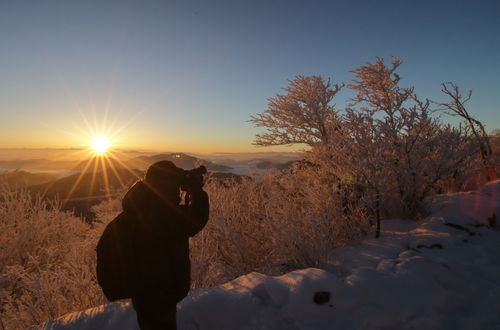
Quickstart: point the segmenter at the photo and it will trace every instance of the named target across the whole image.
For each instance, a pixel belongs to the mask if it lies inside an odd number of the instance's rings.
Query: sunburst
[[[111,179],[123,186],[130,184],[123,178],[125,170],[135,178],[140,179],[137,173],[130,168],[119,156],[120,149],[119,145],[123,138],[122,133],[133,120],[130,120],[119,128],[115,126],[116,120],[111,123],[107,123],[107,113],[99,120],[94,116],[94,121],[89,121],[87,117],[80,111],[81,118],[85,126],[76,127],[70,134],[81,140],[84,146],[83,150],[83,162],[79,165],[80,172],[77,178],[71,187],[62,204],[65,204],[71,200],[80,199],[73,196],[86,174],[91,176],[85,180],[90,180],[89,189],[84,199],[111,198],[117,193],[110,184]],[[103,184],[103,191],[99,191],[97,183],[100,180]],[[76,131],[80,131],[79,135]]]

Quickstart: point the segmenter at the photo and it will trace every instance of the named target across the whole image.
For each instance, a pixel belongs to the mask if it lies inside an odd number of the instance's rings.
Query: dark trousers
[[[142,298],[132,298],[133,306],[137,314],[137,320],[141,330],[177,330],[176,321],[176,302],[171,302],[159,301],[155,299],[149,299],[141,297]]]

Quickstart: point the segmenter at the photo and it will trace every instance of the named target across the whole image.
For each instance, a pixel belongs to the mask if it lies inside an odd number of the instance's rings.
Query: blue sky
[[[404,62],[399,71],[403,86],[413,85],[420,96],[444,101],[439,92],[441,82],[454,81],[464,90],[473,89],[473,97],[469,107],[472,114],[485,123],[488,130],[500,127],[498,95],[500,91],[500,2],[496,1],[125,1],[1,1],[0,6],[0,147],[74,147],[83,144],[89,133],[85,120],[109,132],[125,127],[118,135],[118,144],[131,148],[193,152],[237,151],[263,151],[250,145],[257,130],[247,121],[251,115],[265,110],[268,98],[273,96],[296,75],[320,74],[337,82],[349,82],[353,77],[349,71],[376,57],[398,56]],[[337,104],[342,106],[351,94],[346,90],[338,96]]]

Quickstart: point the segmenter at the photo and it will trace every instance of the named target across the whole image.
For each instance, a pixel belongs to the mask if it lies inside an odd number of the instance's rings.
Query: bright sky
[[[0,147],[78,147],[86,143],[91,131],[116,132],[115,143],[123,147],[150,150],[200,152],[263,151],[250,145],[257,130],[247,121],[251,115],[265,110],[268,98],[273,96],[296,75],[320,74],[337,82],[349,82],[353,77],[349,72],[375,56],[386,57],[393,55],[400,57],[404,62],[399,72],[403,78],[402,85],[414,85],[419,96],[443,100],[439,92],[441,82],[452,81],[474,92],[468,109],[491,130],[500,127],[499,104],[500,78],[500,1],[403,1],[270,1],[43,1],[0,1]],[[338,106],[351,95],[346,91],[339,95]],[[292,150],[288,148],[273,148],[268,151]]]

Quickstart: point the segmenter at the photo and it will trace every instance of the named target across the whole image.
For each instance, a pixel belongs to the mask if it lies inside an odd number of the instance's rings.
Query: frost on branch
[[[403,88],[399,87],[400,76],[395,72],[402,62],[397,57],[392,57],[392,62],[390,68],[386,66],[382,58],[376,57],[376,63],[372,63],[368,62],[353,71],[357,79],[353,80],[353,84],[349,84],[348,88],[355,90],[357,93],[353,100],[355,104],[363,103],[367,106],[361,108],[361,111],[366,111],[371,113],[380,111],[384,112],[393,129],[397,129],[396,123],[391,121],[398,116],[398,111],[402,108],[404,104],[413,95],[413,88]]]
[[[412,87],[404,88],[399,86],[400,78],[395,71],[402,62],[393,56],[391,67],[387,67],[382,58],[376,58],[375,63],[367,63],[352,72],[356,75],[356,79],[349,87],[357,92],[352,105],[353,109],[348,109],[343,124],[347,126],[346,143],[351,150],[364,150],[358,155],[354,152],[349,153],[350,165],[344,168],[347,172],[351,166],[366,185],[385,197],[386,201],[392,203],[396,202],[404,215],[419,217],[423,211],[423,202],[426,196],[439,190],[440,185],[446,177],[466,169],[474,154],[470,136],[460,127],[455,128],[444,124],[433,115],[439,109],[432,109],[430,100],[421,101],[414,93]],[[368,165],[364,159],[368,158],[376,167]]]
[[[378,224],[381,216],[408,216],[419,219],[423,214],[425,197],[444,190],[451,180],[456,187],[461,177],[465,177],[477,164],[476,149],[473,142],[474,137],[481,134],[482,126],[465,112],[459,97],[445,88],[444,92],[452,96],[453,102],[449,104],[449,110],[462,111],[465,125],[452,126],[441,121],[438,113],[442,113],[442,105],[432,108],[436,103],[418,98],[413,87],[400,87],[401,78],[396,72],[402,61],[392,56],[390,65],[386,65],[383,59],[377,57],[373,63],[369,62],[352,71],[356,78],[347,86],[356,93],[349,106],[341,112],[329,103],[344,85],[334,85],[318,76],[305,77],[300,75],[285,88],[287,95],[277,95],[269,100],[268,109],[250,119],[257,127],[266,127],[267,133],[257,134],[255,144],[265,146],[295,144],[307,144],[312,148],[304,155],[310,163],[327,168],[340,196],[347,196],[353,191],[359,191],[358,206],[364,206]],[[488,149],[479,144],[479,148]]]
[[[263,127],[267,129],[266,133],[256,135],[254,144],[262,146],[281,145],[304,144],[311,146],[327,143],[330,135],[330,131],[336,129],[339,120],[335,106],[330,103],[344,85],[332,84],[319,76],[297,76],[284,90],[287,94],[283,95],[279,94],[269,99],[268,107],[263,113],[252,116],[250,121],[257,127]]]
[[[34,197],[24,190],[13,189],[7,186],[0,175],[0,326],[7,329],[24,329],[69,312],[95,306],[106,301],[95,279],[95,246],[102,228],[97,225],[91,226],[69,213],[61,211],[57,202],[47,202],[38,197]]]
[[[495,168],[491,161],[492,153],[492,148],[488,136],[482,123],[470,115],[465,105],[470,99],[472,95],[472,91],[468,92],[466,97],[463,97],[458,86],[451,82],[441,84],[442,88],[441,91],[451,99],[448,103],[433,102],[436,104],[449,115],[461,117],[465,123],[465,129],[470,130],[470,131],[475,139],[478,146],[482,161],[488,177],[491,173],[496,178]],[[489,180],[493,178],[486,178]]]

